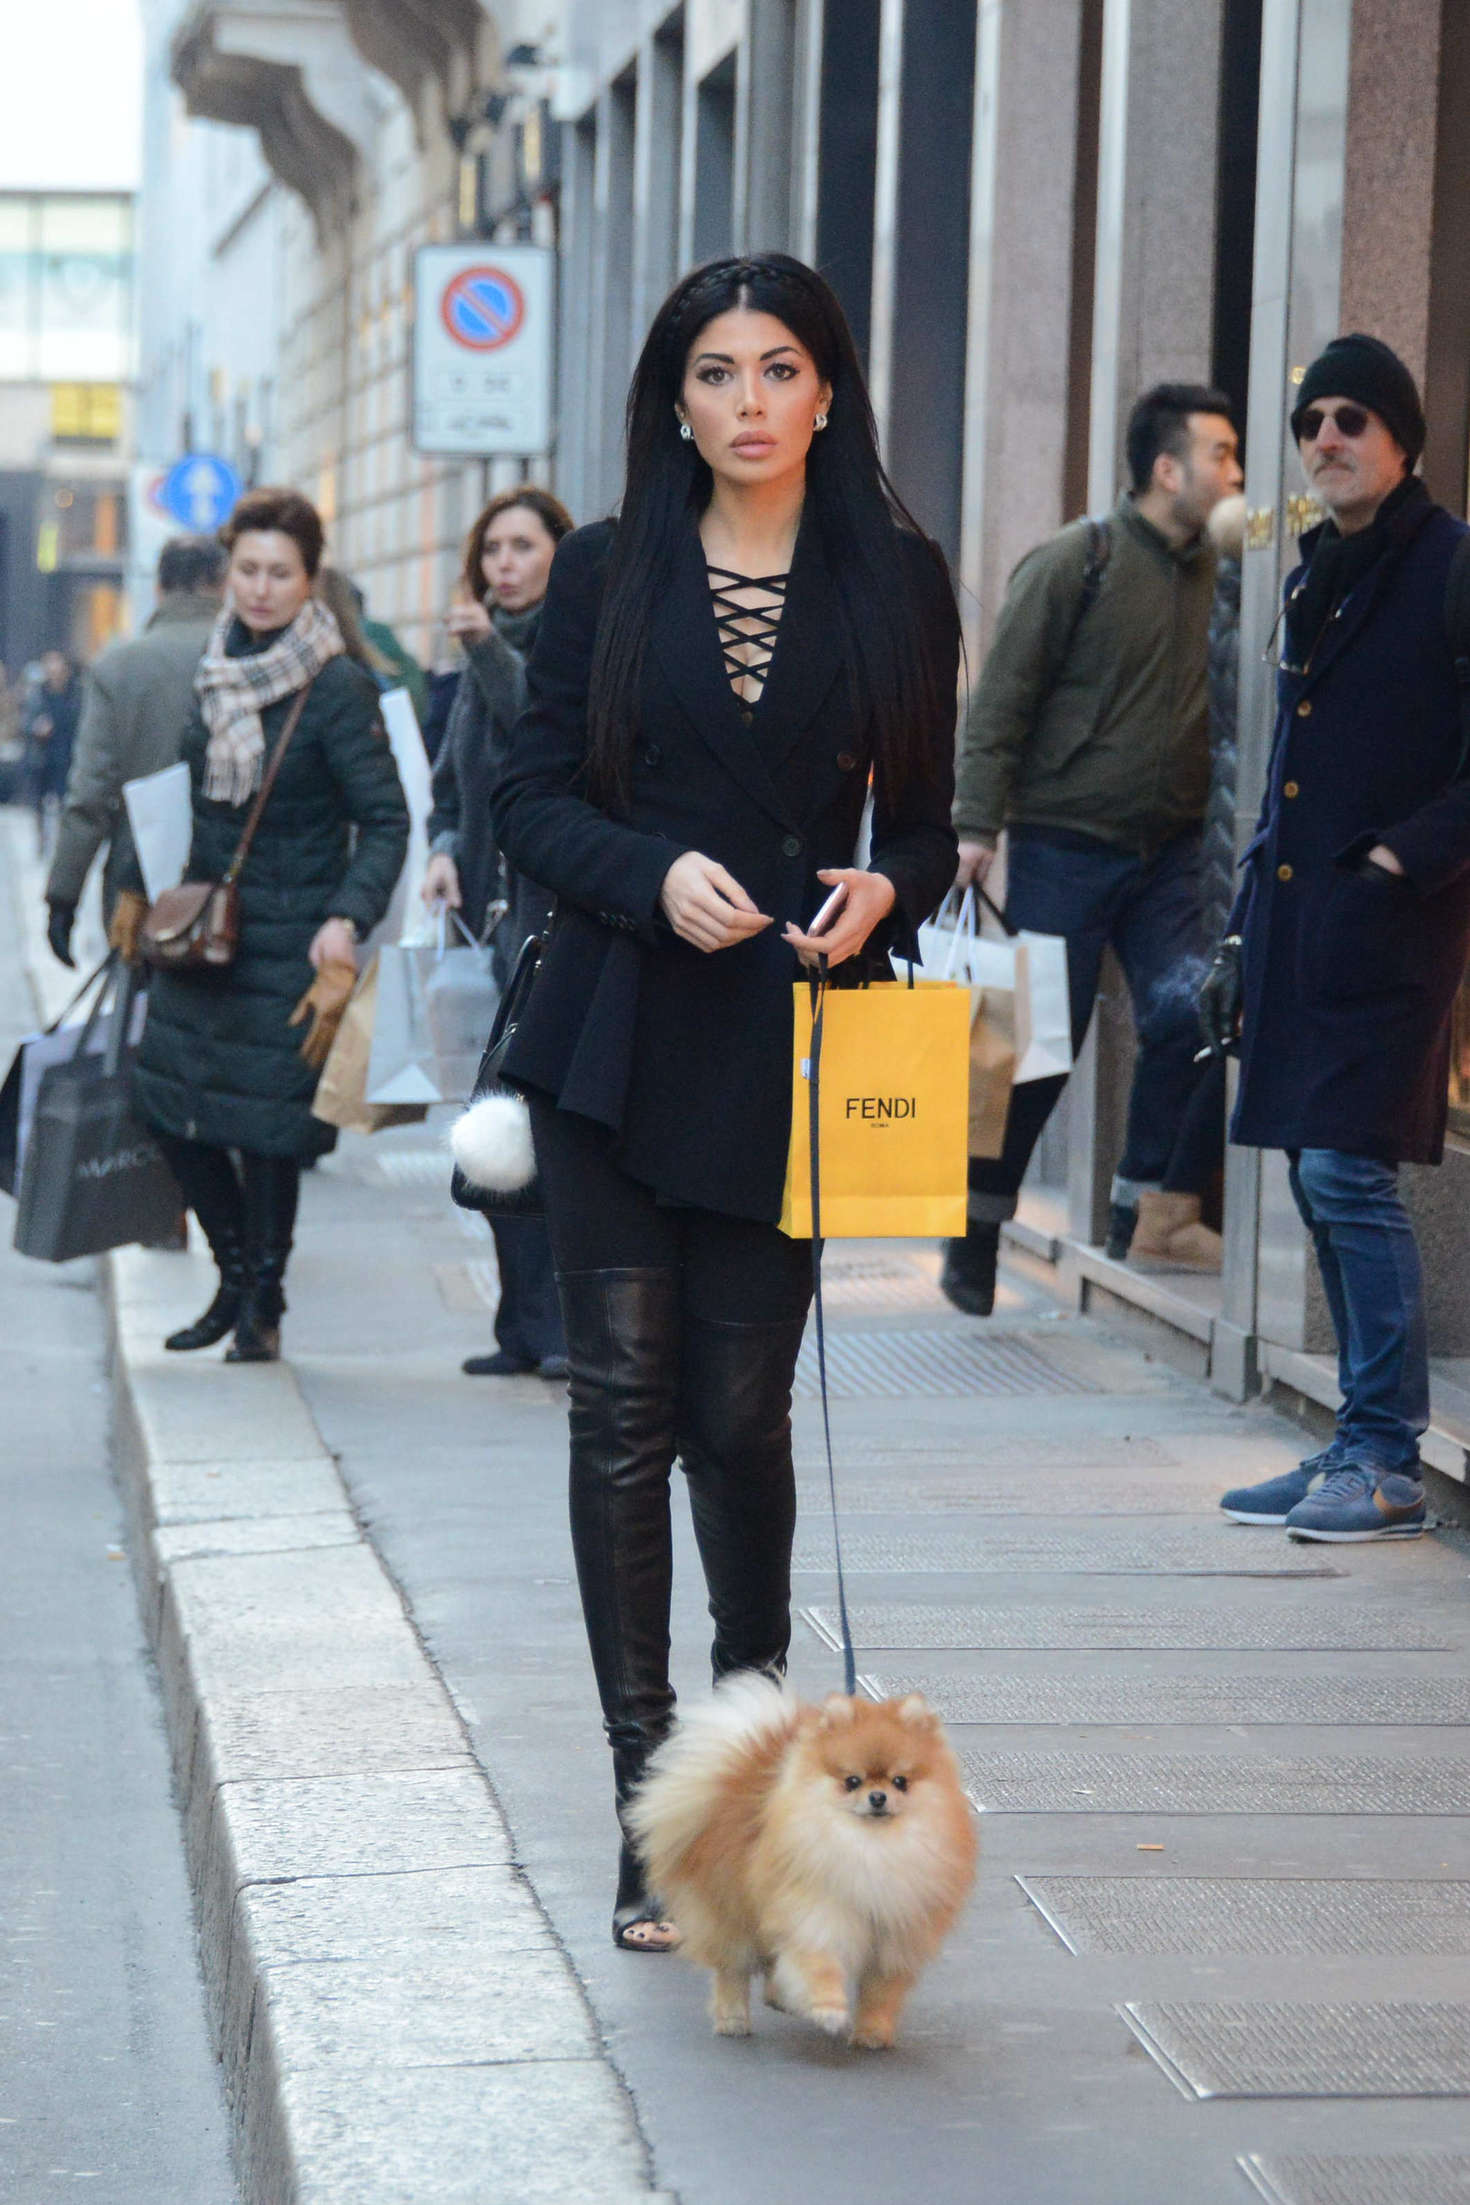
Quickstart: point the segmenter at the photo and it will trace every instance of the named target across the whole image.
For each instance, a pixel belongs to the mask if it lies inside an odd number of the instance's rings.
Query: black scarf
[[[1287,657],[1294,668],[1306,667],[1329,622],[1339,607],[1391,547],[1396,517],[1409,507],[1429,501],[1429,493],[1420,476],[1410,474],[1382,501],[1369,527],[1344,537],[1330,518],[1321,528],[1304,575],[1289,601],[1286,614]]]

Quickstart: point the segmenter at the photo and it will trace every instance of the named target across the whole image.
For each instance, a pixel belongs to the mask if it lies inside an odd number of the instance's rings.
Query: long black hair
[[[771,252],[710,262],[681,280],[657,312],[635,369],[626,407],[627,471],[592,665],[589,702],[589,787],[596,801],[617,808],[627,799],[644,645],[651,616],[665,589],[681,532],[709,501],[714,477],[692,441],[681,440],[676,410],[694,343],[711,320],[737,306],[771,314],[804,346],[832,392],[826,431],[814,436],[807,460],[804,523],[814,520],[848,620],[854,707],[871,716],[879,785],[890,802],[926,764],[920,731],[944,724],[932,663],[920,646],[916,609],[908,597],[898,532],[906,529],[929,556],[953,599],[944,554],[920,530],[890,482],[880,459],[875,421],[848,323],[835,293],[818,273],[786,254]]]

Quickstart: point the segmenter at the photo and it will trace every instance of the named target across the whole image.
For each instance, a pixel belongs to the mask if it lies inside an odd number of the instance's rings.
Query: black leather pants
[[[668,1669],[671,1576],[670,1475],[676,1456],[683,1460],[715,1627],[712,1664],[717,1677],[739,1667],[782,1668],[789,1639],[789,1565],[794,1509],[789,1423],[791,1381],[809,1301],[810,1250],[770,1226],[660,1203],[615,1164],[607,1131],[533,1098],[532,1119],[565,1323],[569,1364],[572,1534],[588,1638],[621,1798],[668,1727],[675,1704]]]
[[[792,1379],[805,1321],[803,1317],[759,1324],[685,1318],[680,1369],[679,1445],[715,1630],[711,1658],[714,1680],[746,1667],[784,1674],[790,1635],[790,1554],[796,1515],[790,1417]]]
[[[679,1349],[678,1275],[671,1267],[563,1273],[559,1280],[567,1339],[570,1401],[570,1504],[572,1540],[587,1633],[607,1735],[613,1748],[619,1805],[669,1725],[675,1700],[669,1680],[669,1622],[672,1562],[669,1483],[676,1440],[676,1395]]]

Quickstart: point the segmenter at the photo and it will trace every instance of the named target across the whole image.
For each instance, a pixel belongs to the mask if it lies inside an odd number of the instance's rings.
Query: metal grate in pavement
[[[868,1515],[1015,1515],[1019,1509],[1043,1506],[1050,1517],[1147,1516],[1187,1515],[1213,1522],[1218,1480],[1197,1481],[1193,1488],[1133,1477],[1110,1476],[1090,1469],[1080,1474],[1048,1473],[1044,1489],[1019,1487],[1014,1477],[973,1475],[964,1480],[891,1479],[859,1483],[849,1478],[839,1484],[839,1498],[844,1517]],[[800,1496],[810,1507],[826,1498],[826,1485],[815,1477],[801,1485]]]
[[[1294,1597],[1287,1603],[1268,1606],[1258,1602],[1188,1608],[1141,1609],[1071,1605],[1000,1607],[887,1603],[859,1604],[848,1610],[855,1644],[865,1648],[903,1650],[976,1649],[1124,1649],[1310,1651],[1439,1650],[1450,1645],[1448,1635],[1401,1612],[1307,1604]],[[835,1607],[813,1606],[800,1610],[801,1617],[829,1646],[841,1650],[840,1625]]]
[[[862,1258],[837,1258],[829,1252],[823,1259],[823,1292],[825,1306],[831,1311],[915,1309],[941,1312],[948,1307],[936,1284],[914,1264],[904,1259]]]
[[[1442,2002],[1351,2002],[1306,2005],[1271,2002],[1129,2002],[1118,2009],[1145,2047],[1185,2095],[1192,2098],[1261,2098],[1470,2097],[1470,2005]]]
[[[868,1680],[877,1699],[920,1693],[949,1722],[979,1724],[1158,1725],[1379,1725],[1462,1724],[1470,1720],[1470,1678],[1391,1677],[1357,1673],[1263,1675],[1247,1673],[1153,1677],[1039,1676],[1023,1673],[964,1677],[885,1672]]]
[[[1442,2151],[1356,2157],[1328,2155],[1242,2156],[1237,2163],[1266,2205],[1470,2205],[1470,2158]]]
[[[1070,1952],[1133,1955],[1470,1954],[1470,1880],[1427,1880],[1124,1876],[1016,1876],[1017,1883]]]
[[[1210,1575],[1237,1577],[1336,1576],[1342,1573],[1316,1549],[1252,1536],[1227,1523],[1208,1523],[1186,1529],[1171,1527],[1145,1533],[1116,1530],[1053,1531],[1042,1524],[1028,1530],[1011,1523],[980,1534],[886,1535],[862,1532],[843,1539],[843,1560],[848,1571],[899,1574],[969,1574],[1040,1571],[1095,1574]],[[791,1567],[802,1572],[827,1571],[834,1565],[830,1540],[813,1532],[798,1545]]]
[[[978,1434],[959,1440],[938,1439],[925,1432],[921,1439],[905,1445],[888,1438],[873,1438],[844,1432],[837,1435],[842,1463],[855,1469],[868,1465],[879,1468],[910,1469],[917,1475],[972,1471],[1060,1469],[1119,1469],[1180,1466],[1180,1458],[1149,1438],[1129,1436],[1116,1437],[1086,1432],[1063,1436],[1032,1435],[1026,1432]],[[825,1474],[825,1460],[814,1453],[798,1455],[798,1469],[813,1477]]]
[[[940,1330],[865,1331],[831,1335],[827,1343],[828,1389],[832,1399],[883,1398],[942,1395],[993,1397],[1035,1394],[1086,1394],[1097,1390],[1085,1380],[1061,1369],[1024,1340],[1010,1334],[978,1339],[972,1331],[957,1326]],[[809,1329],[798,1363],[794,1391],[797,1400],[820,1398],[815,1333]]]
[[[967,1753],[960,1758],[967,1792],[981,1812],[1218,1815],[1470,1815],[1470,1762],[1462,1758],[1334,1757],[1318,1759],[1212,1754],[1081,1754],[1055,1751],[1039,1753]]]

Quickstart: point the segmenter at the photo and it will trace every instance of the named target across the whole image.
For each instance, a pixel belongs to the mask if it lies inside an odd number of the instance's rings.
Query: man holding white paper
[[[50,947],[63,964],[72,965],[71,932],[88,872],[102,845],[109,845],[103,876],[104,913],[109,921],[133,851],[123,792],[125,783],[174,765],[193,704],[193,677],[220,607],[226,562],[222,547],[212,538],[180,536],[167,541],[159,559],[156,606],[141,636],[109,647],[89,671],[56,847],[45,893]]]

